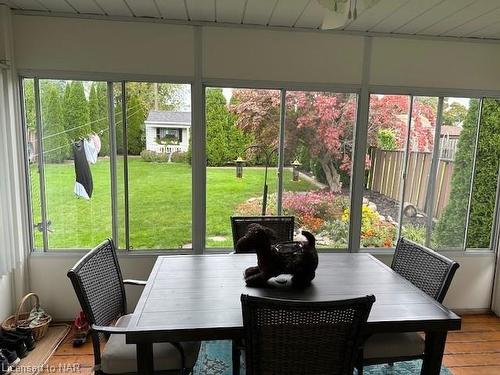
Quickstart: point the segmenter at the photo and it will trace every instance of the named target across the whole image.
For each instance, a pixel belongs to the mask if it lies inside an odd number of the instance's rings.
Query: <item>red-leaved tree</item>
[[[357,103],[355,95],[320,92],[307,92],[289,91],[286,98],[285,150],[289,158],[293,158],[299,145],[304,145],[310,157],[320,164],[331,192],[341,191],[341,172],[350,174]],[[231,108],[236,118],[236,124],[245,132],[252,134],[256,143],[270,147],[277,147],[279,136],[280,92],[273,90],[234,90]],[[409,108],[409,101],[407,96],[373,95],[370,101],[370,112],[368,134],[368,145],[377,147],[378,129],[390,129],[394,132],[398,149],[405,149],[407,137],[407,124]],[[431,151],[433,142],[433,125],[435,121],[434,108],[424,101],[414,100],[410,146],[410,151]],[[367,168],[371,162],[367,157]]]

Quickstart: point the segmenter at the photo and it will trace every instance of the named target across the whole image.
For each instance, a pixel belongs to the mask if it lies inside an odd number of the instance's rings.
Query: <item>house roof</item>
[[[191,112],[171,111],[150,111],[147,118],[146,122],[165,123],[186,124],[191,125]]]
[[[462,129],[463,128],[458,126],[442,125],[441,128],[441,135],[455,136],[456,137],[460,136]]]

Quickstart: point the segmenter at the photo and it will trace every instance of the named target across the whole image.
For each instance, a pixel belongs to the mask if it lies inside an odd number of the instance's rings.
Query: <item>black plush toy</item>
[[[246,269],[244,274],[246,285],[253,287],[265,287],[269,286],[268,279],[284,274],[292,274],[292,286],[302,288],[310,285],[315,276],[315,271],[318,264],[318,257],[315,245],[315,238],[310,232],[302,231],[302,235],[307,239],[307,242],[291,241],[274,244],[276,237],[275,233],[270,229],[259,224],[249,224],[247,233],[237,243],[236,247],[238,252],[256,252],[258,260],[258,265]]]

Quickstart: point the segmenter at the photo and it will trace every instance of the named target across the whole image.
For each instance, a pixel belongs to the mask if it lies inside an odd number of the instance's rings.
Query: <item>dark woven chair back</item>
[[[444,299],[455,273],[459,266],[458,263],[450,259],[427,248],[406,239],[400,238],[397,244],[391,268],[434,299],[441,303]]]
[[[273,230],[277,236],[276,242],[293,241],[294,227],[294,216],[253,216],[249,217],[231,216],[231,222],[234,248],[236,249],[236,244],[240,238],[244,236],[247,232],[247,229],[250,224],[255,223],[262,225]]]
[[[352,375],[355,357],[359,349],[359,335],[362,325],[366,322],[375,297],[371,296],[347,300],[324,302],[289,301],[241,295],[244,328],[246,371],[247,375],[267,374],[280,375],[309,374]]]
[[[113,321],[125,313],[126,309],[126,301],[121,272],[112,240],[108,239],[99,245],[87,254],[67,273],[72,283],[83,311],[90,323],[105,326],[111,325]]]

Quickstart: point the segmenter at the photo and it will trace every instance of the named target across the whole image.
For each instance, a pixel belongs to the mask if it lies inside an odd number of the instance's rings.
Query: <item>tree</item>
[[[91,128],[89,118],[89,108],[85,93],[84,87],[82,81],[72,81],[69,85],[69,90],[68,87],[68,83],[65,89],[64,100],[64,125],[68,138],[72,141],[90,134],[92,129]]]
[[[479,138],[476,160],[476,166],[471,199],[471,207],[467,243],[467,247],[476,248],[489,248],[493,219],[494,215],[500,156],[500,100],[488,98],[483,100]]]
[[[319,165],[323,176],[332,192],[338,192],[341,188],[341,181],[348,182],[350,173],[353,136],[356,114],[356,101],[354,96],[347,94],[337,94],[322,92],[296,92],[292,91],[287,93],[286,104],[286,113],[285,150],[288,157],[299,157],[306,159],[311,166]],[[236,90],[233,94],[236,99],[230,110],[236,117],[236,123],[245,133],[254,136],[257,143],[276,148],[279,138],[280,92],[271,90]],[[407,119],[409,108],[408,96],[382,96],[372,95],[370,105],[370,113],[368,133],[368,144],[375,147],[378,143],[378,129],[393,129],[398,149],[405,149],[407,136]],[[432,125],[435,121],[435,112],[430,104],[425,101],[415,100],[413,107],[412,124],[411,150],[427,151],[433,147],[433,130]]]
[[[457,146],[451,182],[451,191],[448,203],[443,213],[437,223],[433,235],[433,242],[437,248],[460,248],[464,246],[465,227],[472,171],[472,167],[474,158],[474,145],[476,137],[479,104],[477,100],[472,100],[470,105]]]
[[[144,123],[146,119],[146,113],[140,99],[137,95],[130,95],[127,104],[127,129],[128,149],[128,153],[132,155],[139,155],[141,151],[145,148],[145,141],[143,136],[144,132]]]
[[[43,82],[41,89],[41,103],[43,116],[42,121],[43,125],[44,161],[50,163],[59,163],[69,158],[70,154],[70,144],[63,125],[63,115],[61,103],[62,99],[58,85],[51,82]]]
[[[89,117],[92,131],[100,135],[101,141],[101,149],[99,155],[104,156],[109,154],[109,137],[108,120],[107,97],[107,90],[106,83],[102,82],[95,82],[97,83],[92,83],[89,96]]]
[[[137,82],[127,82],[127,93],[131,96],[137,96],[140,100],[144,107],[151,110],[168,111],[176,110],[183,107],[189,100],[190,93],[188,85],[163,83]]]
[[[251,139],[242,132],[243,131],[234,125],[234,117],[229,111],[226,100],[221,89],[207,89],[206,96],[206,118],[207,150],[208,166],[223,166],[232,161],[242,154],[245,147],[251,144]]]
[[[470,211],[468,233],[465,246],[473,248],[488,248],[490,244],[491,232],[494,213],[500,153],[500,100],[490,99],[484,99],[482,110],[477,151],[475,147],[479,104],[476,99],[471,102],[458,143],[455,159],[454,172],[452,177],[450,198],[446,208],[438,222],[434,234],[434,241],[438,247],[463,247],[469,197],[469,193],[471,193]],[[474,157],[476,151],[476,164],[472,192],[470,190]]]
[[[443,125],[449,125],[456,126],[464,122],[467,116],[468,112],[467,108],[463,105],[457,102],[453,102],[445,107],[443,111]]]
[[[34,79],[23,79],[24,88],[23,92],[24,96],[24,113],[25,117],[26,125],[29,130],[36,130],[36,118],[35,109],[34,86]]]

